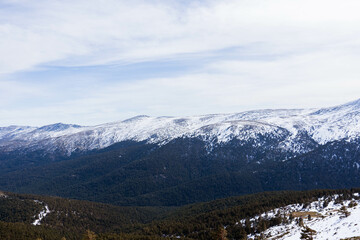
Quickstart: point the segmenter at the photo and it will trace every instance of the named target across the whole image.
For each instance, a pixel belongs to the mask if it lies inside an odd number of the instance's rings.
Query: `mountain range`
[[[360,183],[359,169],[360,165],[360,100],[333,107],[314,109],[302,109],[258,110],[232,114],[216,114],[187,117],[159,117],[139,116],[122,121],[93,126],[83,126],[59,123],[42,127],[12,126],[0,128],[0,184],[4,190],[24,193],[47,194],[102,202],[120,205],[150,205],[171,206],[211,200],[226,197],[271,190],[302,190],[318,188],[343,188],[358,187]]]
[[[61,151],[65,154],[70,155],[74,152],[105,148],[115,143],[132,140],[139,142],[143,141],[160,145],[164,145],[177,138],[198,138],[206,142],[208,146],[225,143],[235,139],[242,141],[254,141],[254,144],[261,144],[261,138],[266,137],[278,139],[278,149],[300,153],[307,152],[312,149],[302,143],[302,139],[307,138],[317,144],[324,144],[332,141],[344,139],[352,140],[360,136],[360,99],[340,106],[319,109],[261,110],[250,111],[232,114],[215,114],[187,117],[151,117],[143,115],[134,117],[123,121],[103,124],[95,126],[83,126],[58,123],[41,127],[15,126],[4,127],[0,128],[0,151],[25,150],[45,150],[49,152]]]

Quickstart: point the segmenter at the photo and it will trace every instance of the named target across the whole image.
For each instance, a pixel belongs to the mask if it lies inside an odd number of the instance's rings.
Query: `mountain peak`
[[[71,128],[78,128],[82,127],[80,125],[70,124],[56,123],[54,124],[46,125],[39,128],[37,130],[47,131],[49,132],[53,132],[62,131]]]
[[[150,116],[146,115],[138,115],[136,116],[122,121],[122,123],[127,123],[143,119],[148,118],[150,118]]]

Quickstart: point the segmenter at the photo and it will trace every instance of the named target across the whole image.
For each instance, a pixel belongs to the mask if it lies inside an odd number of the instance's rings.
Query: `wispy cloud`
[[[180,7],[170,1],[117,1],[113,0],[101,1],[97,0],[77,1],[6,1],[8,7],[1,8],[0,13],[1,55],[8,58],[1,58],[1,73],[27,69],[38,65],[56,61],[57,65],[66,64],[76,65],[101,64],[119,61],[136,61],[145,59],[149,60],[167,57],[178,54],[212,51],[237,46],[245,47],[250,44],[261,43],[260,47],[268,52],[291,51],[304,51],[316,47],[332,47],[359,35],[357,30],[360,17],[356,10],[360,5],[359,1],[307,1],[287,1],[283,0],[267,1],[232,0],[216,1],[200,1]]]
[[[245,110],[264,107],[308,107],[333,104],[357,98],[360,73],[356,65],[359,59],[360,33],[358,29],[360,22],[359,1],[321,0],[275,0],[169,1],[161,0],[147,1],[141,0],[129,1],[107,0],[52,1],[0,0],[0,101],[1,126],[11,123],[23,123],[26,118],[29,124],[40,124],[57,121],[74,122],[89,124],[118,119],[141,113],[153,115],[176,115]],[[159,67],[167,62],[174,63],[169,70]],[[141,75],[132,69],[137,65]],[[96,67],[96,71],[87,67]]]

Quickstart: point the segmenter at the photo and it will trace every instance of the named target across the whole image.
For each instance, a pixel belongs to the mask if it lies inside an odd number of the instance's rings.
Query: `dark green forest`
[[[23,161],[24,166],[13,169],[1,169],[0,184],[3,190],[12,192],[51,195],[112,204],[122,206],[176,206],[266,191],[350,188],[360,186],[360,169],[356,167],[360,158],[360,152],[357,142],[338,141],[315,147],[313,151],[303,154],[295,155],[287,152],[274,150],[274,146],[278,144],[278,140],[262,139],[267,143],[266,147],[257,148],[250,142],[243,143],[235,140],[223,145],[217,145],[209,153],[204,142],[197,139],[177,139],[164,146],[160,146],[138,142],[124,142],[113,145],[105,149],[89,152],[85,154],[76,153],[68,158],[49,160],[49,156],[40,152],[33,155],[28,155],[20,160],[19,153],[14,160],[9,154],[0,156],[0,163],[14,163]],[[309,140],[307,144],[314,146],[313,142]]]
[[[59,239],[94,239],[98,240],[123,239],[175,239],[179,237],[183,239],[191,239],[218,240],[224,232],[224,226],[226,226],[227,239],[246,239],[247,234],[262,231],[267,228],[280,223],[285,220],[278,216],[268,220],[264,220],[253,226],[235,224],[242,219],[247,219],[269,210],[291,204],[298,203],[309,203],[319,198],[340,194],[344,200],[354,197],[353,193],[360,191],[360,189],[350,189],[346,190],[324,190],[267,192],[249,195],[219,199],[214,201],[192,204],[179,207],[123,207],[99,203],[54,197],[5,193],[0,199],[0,239],[22,240],[32,239],[36,240],[41,239],[46,240]],[[34,217],[46,204],[52,212],[42,220],[40,226],[33,226]]]

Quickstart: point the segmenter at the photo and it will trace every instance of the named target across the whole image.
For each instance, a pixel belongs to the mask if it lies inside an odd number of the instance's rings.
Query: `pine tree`
[[[313,240],[313,236],[316,235],[316,231],[306,226],[302,231],[300,239],[307,240]]]
[[[301,217],[299,217],[297,223],[298,221],[298,225],[301,227],[305,226],[304,225],[303,218]]]
[[[289,221],[292,222],[294,218],[294,217],[293,213],[290,213],[289,217]]]
[[[82,239],[83,240],[96,240],[96,236],[97,237],[95,233],[89,230],[87,230]]]
[[[247,233],[248,234],[252,233],[251,223],[250,222],[249,218],[246,218],[245,223],[245,230]]]
[[[228,240],[227,236],[227,232],[225,228],[220,226],[217,230],[214,237],[215,240]]]
[[[340,209],[340,213],[343,215],[340,217],[345,218],[347,217],[350,216],[350,213],[345,206],[342,206]]]

